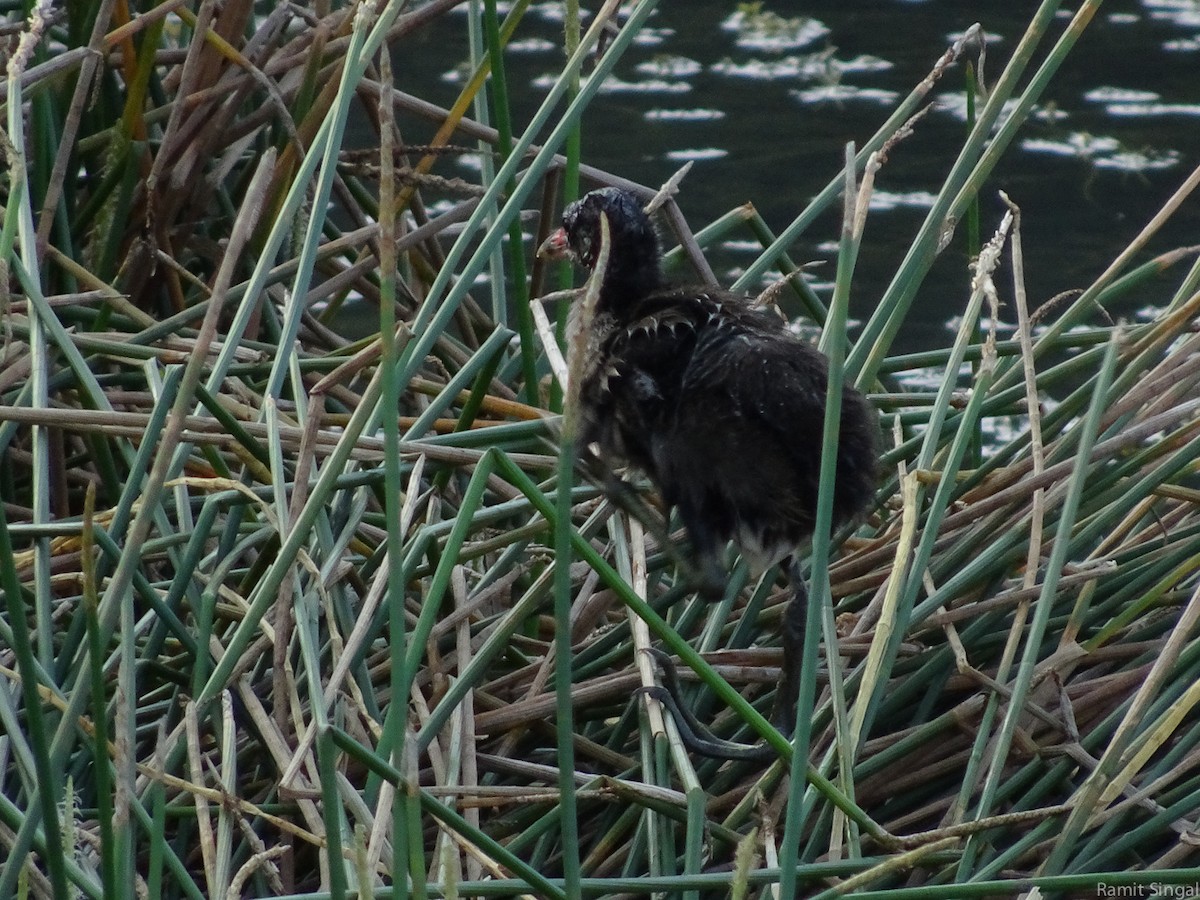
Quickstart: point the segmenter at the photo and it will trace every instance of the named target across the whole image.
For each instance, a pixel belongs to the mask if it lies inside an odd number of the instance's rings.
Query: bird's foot
[[[654,698],[663,704],[670,711],[684,745],[694,753],[716,759],[767,761],[775,759],[779,754],[772,747],[764,742],[749,744],[726,740],[717,736],[702,722],[682,699],[682,688],[675,662],[670,655],[657,648],[649,648],[647,652],[653,657],[662,675],[663,685],[641,687],[638,692]]]

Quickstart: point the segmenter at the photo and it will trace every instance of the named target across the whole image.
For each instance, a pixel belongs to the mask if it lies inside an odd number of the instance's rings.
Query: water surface
[[[651,186],[661,183],[687,160],[696,161],[678,199],[693,228],[701,227],[735,206],[750,201],[777,232],[839,171],[846,141],[865,142],[959,33],[979,21],[988,37],[984,80],[998,75],[1038,4],[1030,2],[919,0],[880,2],[813,2],[761,4],[768,17],[747,16],[728,0],[663,1],[643,38],[629,51],[585,115],[584,158],[590,164]],[[1002,189],[1023,209],[1027,277],[1031,306],[1091,282],[1161,206],[1200,161],[1200,3],[1183,0],[1129,0],[1106,3],[1061,69],[988,185],[983,198],[983,236],[993,231],[1004,210],[995,194]],[[961,146],[966,129],[965,80],[961,64],[949,71],[932,97],[932,110],[880,174],[851,301],[855,315],[866,316],[887,285]],[[534,5],[506,58],[518,129],[535,109],[562,64],[560,2]],[[923,287],[896,349],[941,346],[970,289],[962,229]],[[415,54],[397,62],[401,87],[449,104],[458,90],[466,52],[464,16],[455,15],[438,24]],[[833,215],[817,223],[791,251],[796,262],[828,261],[812,273],[817,284],[832,278],[838,221]],[[1192,199],[1143,255],[1200,241],[1200,203]],[[747,234],[732,237],[711,253],[720,278],[728,284],[753,257],[756,246]],[[1125,318],[1166,297],[1179,276],[1172,274],[1110,313]],[[445,168],[471,168],[479,163],[466,157]]]

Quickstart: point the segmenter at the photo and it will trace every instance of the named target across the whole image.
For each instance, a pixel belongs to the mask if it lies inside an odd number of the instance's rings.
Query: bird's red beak
[[[565,229],[560,227],[549,235],[537,250],[537,257],[551,260],[567,258],[571,255],[568,241]]]

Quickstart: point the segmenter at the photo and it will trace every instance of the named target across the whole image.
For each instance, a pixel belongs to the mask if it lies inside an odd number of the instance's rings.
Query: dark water
[[[591,104],[584,123],[584,161],[650,186],[661,183],[689,158],[697,161],[678,197],[694,230],[749,200],[777,232],[839,171],[846,141],[865,142],[944,51],[953,36],[979,21],[989,38],[984,78],[998,76],[1038,3],[953,1],[764,3],[781,20],[765,34],[738,24],[736,3],[725,0],[662,0],[645,40],[625,54],[614,81]],[[1200,162],[1200,0],[1129,0],[1106,3],[1076,46],[991,180],[982,202],[985,239],[1003,214],[995,192],[1003,188],[1023,209],[1027,278],[1032,306],[1070,288],[1083,288],[1098,275]],[[880,174],[855,281],[853,312],[863,317],[884,290],[966,135],[963,68],[949,71],[934,94],[934,109]],[[562,64],[560,3],[545,3],[529,12],[506,59],[517,127],[522,127]],[[923,287],[899,347],[941,346],[948,335],[945,324],[962,308],[970,288],[962,229]],[[457,92],[456,64],[466,57],[466,16],[450,15],[396,62],[400,87],[448,104]],[[831,279],[838,222],[832,217],[820,222],[792,250],[795,261],[830,260],[813,280]],[[1144,255],[1200,241],[1200,199],[1191,199]],[[749,233],[714,250],[712,260],[723,282],[730,283],[755,255]],[[1178,277],[1172,273],[1110,313],[1130,317],[1167,296]],[[443,164],[443,174],[464,174],[472,160]],[[1054,34],[1067,24],[1063,13]]]

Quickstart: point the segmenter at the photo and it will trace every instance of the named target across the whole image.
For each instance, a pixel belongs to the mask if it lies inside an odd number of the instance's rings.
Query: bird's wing
[[[633,322],[612,330],[602,344],[581,390],[587,440],[599,442],[604,450],[615,451],[644,467],[647,461],[638,450],[646,435],[659,429],[678,397],[680,383],[696,345],[697,325],[693,311],[665,305],[636,318]]]
[[[714,417],[724,417],[723,428],[740,433],[738,437],[721,437],[727,444],[744,446],[748,455],[753,452],[766,468],[790,473],[785,480],[797,491],[801,506],[811,509],[816,503],[828,385],[828,361],[813,345],[778,330],[759,330],[751,327],[734,335],[701,332],[680,392],[680,406],[703,407]],[[862,395],[849,384],[842,391],[835,500],[835,521],[842,521],[856,515],[873,497],[878,468],[878,426],[874,413]],[[713,426],[702,423],[693,427],[701,435]],[[693,439],[681,434],[680,443]]]
[[[642,302],[629,323],[610,332],[584,393],[595,404],[630,417],[629,424],[661,431],[682,407],[693,406],[721,419],[745,419],[747,424],[768,429],[782,439],[789,439],[802,421],[821,414],[824,407],[826,378],[825,359],[816,349],[782,332],[780,324],[765,313],[747,308],[740,298],[701,292],[681,291],[653,295]]]
[[[748,311],[743,316],[714,319],[713,324],[699,331],[695,348],[681,386],[682,396],[708,396],[712,401],[729,403],[733,414],[788,439],[807,424],[805,420],[823,414],[827,381],[826,359],[816,348],[781,330],[778,324],[767,320],[765,314]]]

